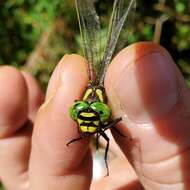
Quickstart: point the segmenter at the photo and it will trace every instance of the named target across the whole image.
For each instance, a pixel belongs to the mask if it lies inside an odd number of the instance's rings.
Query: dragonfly
[[[121,116],[120,118],[113,119],[111,114],[111,110],[107,103],[108,102],[104,86],[104,80],[107,69],[110,63],[116,48],[117,42],[121,32],[126,20],[129,16],[135,6],[135,0],[114,0],[113,8],[109,24],[106,43],[105,45],[103,54],[101,53],[102,49],[101,44],[101,28],[100,19],[96,11],[94,4],[94,0],[75,0],[76,8],[77,12],[80,31],[83,43],[83,49],[84,55],[88,62],[88,69],[89,83],[86,88],[83,95],[81,100],[77,100],[70,108],[70,115],[73,120],[77,123],[78,127],[79,136],[78,138],[74,138],[67,143],[68,147],[70,144],[83,139],[92,135],[96,135],[96,145],[98,149],[98,140],[100,136],[104,138],[107,143],[104,158],[107,171],[107,175],[109,175],[108,163],[109,138],[105,132],[107,129],[112,129],[116,132],[123,137],[126,137],[116,128],[116,124],[122,120]]]

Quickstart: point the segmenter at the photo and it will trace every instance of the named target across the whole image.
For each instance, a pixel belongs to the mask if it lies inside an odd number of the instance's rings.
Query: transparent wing
[[[83,48],[84,54],[88,61],[89,67],[89,79],[95,82],[95,78],[97,74],[100,69],[101,57],[101,52],[100,54],[101,48],[101,43],[100,34],[101,36],[100,27],[100,22],[94,6],[93,0],[75,0],[78,17],[80,30],[83,42]]]
[[[114,3],[111,19],[110,20],[108,33],[107,42],[105,50],[101,64],[101,67],[98,74],[98,82],[99,84],[103,84],[106,71],[109,64],[113,55],[120,33],[125,22],[127,17],[131,14],[133,14],[133,12],[136,6],[136,4],[135,0],[115,0]]]

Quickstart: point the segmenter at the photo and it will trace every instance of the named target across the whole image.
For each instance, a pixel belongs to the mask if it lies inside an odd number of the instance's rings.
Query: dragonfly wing
[[[94,6],[93,0],[75,0],[78,17],[80,30],[83,42],[83,48],[84,54],[87,60],[88,60],[89,67],[89,79],[95,82],[95,78],[97,74],[100,69],[101,57],[101,52],[100,54],[101,49],[100,44],[101,41],[100,36],[100,22]]]
[[[107,42],[103,57],[101,64],[100,73],[98,73],[99,78],[98,79],[99,84],[103,84],[106,71],[109,64],[112,58],[120,33],[125,22],[127,17],[131,14],[134,9],[136,5],[136,4],[135,0],[115,0],[111,18],[110,20],[108,33]]]

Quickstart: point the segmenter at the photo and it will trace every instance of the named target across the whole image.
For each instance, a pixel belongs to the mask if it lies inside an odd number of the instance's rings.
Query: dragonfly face
[[[86,90],[83,97],[83,101],[76,101],[74,105],[70,108],[70,114],[73,119],[77,122],[79,127],[79,131],[83,133],[96,133],[103,125],[107,124],[109,120],[111,115],[111,111],[109,107],[104,103],[105,99],[105,93],[103,87],[97,87],[90,85]]]

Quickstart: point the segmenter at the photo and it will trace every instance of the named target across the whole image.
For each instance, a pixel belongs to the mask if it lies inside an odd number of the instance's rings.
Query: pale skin
[[[189,151],[190,141],[190,93],[181,74],[168,53],[163,48],[151,43],[144,42],[131,45],[116,55],[108,69],[105,80],[105,86],[110,105],[114,117],[122,116],[123,120],[117,128],[129,138],[122,138],[113,132],[111,151],[116,155],[110,163],[110,176],[102,178],[98,181],[92,183],[92,159],[89,147],[89,138],[75,143],[67,147],[66,143],[72,138],[78,137],[77,125],[69,116],[68,109],[76,99],[80,99],[88,82],[87,67],[86,60],[79,55],[66,55],[58,64],[50,80],[45,97],[38,84],[32,76],[25,72],[21,72],[9,66],[0,66],[0,178],[6,189],[11,190],[88,190],[143,190],[142,184],[146,190],[190,190],[190,155]],[[114,138],[120,148],[114,143]],[[129,163],[133,164],[133,170]]]

